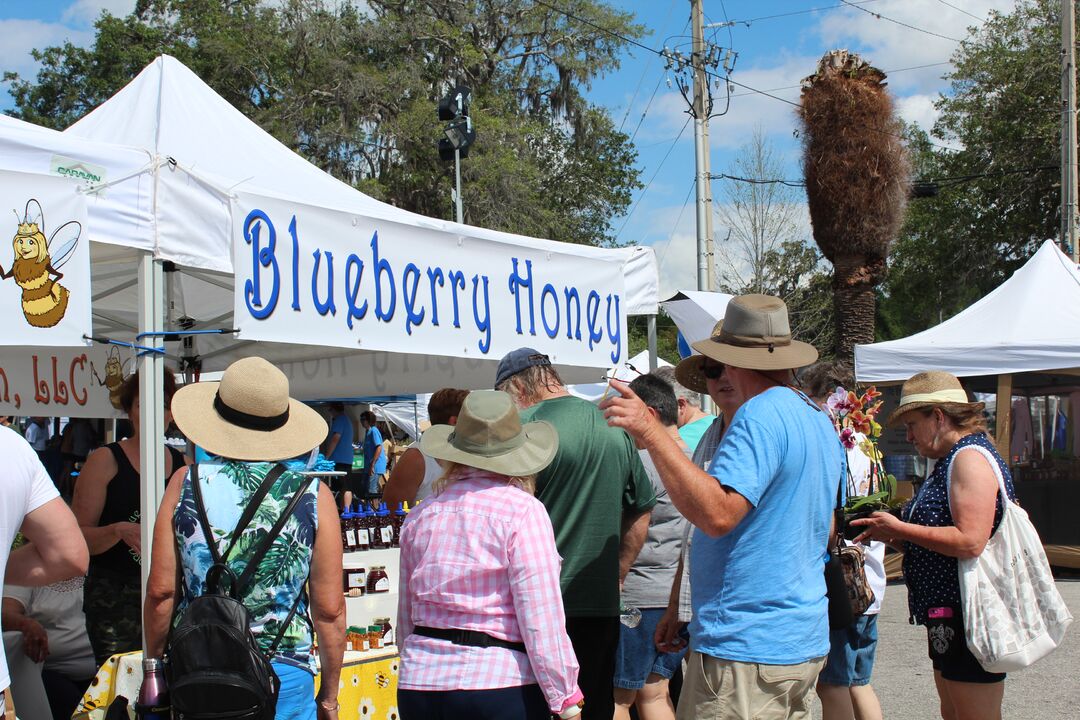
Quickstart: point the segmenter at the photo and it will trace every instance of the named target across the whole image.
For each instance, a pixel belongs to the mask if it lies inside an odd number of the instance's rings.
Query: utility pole
[[[701,0],[691,0],[693,93],[692,114],[694,119],[695,137],[696,171],[697,255],[698,267],[697,282],[699,290],[712,290],[714,281],[713,256],[712,206],[709,134],[709,121],[710,105],[706,67],[707,55],[704,37],[704,14]]]
[[[1077,242],[1078,183],[1077,168],[1077,106],[1075,32],[1075,0],[1062,0],[1061,13],[1062,93],[1061,168],[1061,242],[1063,251],[1070,254],[1075,263],[1080,257]]]

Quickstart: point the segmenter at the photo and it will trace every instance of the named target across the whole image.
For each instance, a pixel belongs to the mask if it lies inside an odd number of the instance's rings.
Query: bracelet
[[[323,700],[318,701],[320,706],[325,710],[330,711],[336,712],[339,710],[340,706],[336,698],[335,698],[332,705],[328,704],[327,701]]]

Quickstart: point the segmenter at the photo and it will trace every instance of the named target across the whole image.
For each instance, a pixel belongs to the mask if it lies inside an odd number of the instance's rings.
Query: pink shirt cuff
[[[583,698],[583,694],[580,689],[576,688],[574,694],[567,699],[557,713],[560,713],[578,704]]]

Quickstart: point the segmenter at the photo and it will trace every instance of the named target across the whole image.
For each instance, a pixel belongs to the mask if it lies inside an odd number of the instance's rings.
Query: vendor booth
[[[1074,516],[1080,504],[1080,444],[1073,439],[1080,427],[1080,269],[1053,242],[1048,240],[1022,268],[988,295],[945,322],[908,338],[855,347],[855,370],[859,383],[883,385],[899,383],[924,370],[944,370],[961,378],[969,391],[996,395],[995,441],[1000,453],[1010,461],[1018,497],[1040,533],[1052,564],[1080,568],[1080,525]],[[1025,415],[1049,413],[1049,408],[1062,408],[1043,423],[1050,431],[1042,433],[1041,442],[1012,443],[1014,431],[1029,433],[1030,421],[1014,423],[1013,407]],[[1056,401],[1033,400],[1050,397]]]
[[[524,237],[416,215],[375,200],[319,170],[260,129],[173,58],[162,56],[107,102],[62,134],[9,119],[0,120],[0,182],[19,218],[10,233],[39,216],[28,200],[38,200],[47,232],[74,221],[81,231],[54,283],[62,288],[68,308],[61,323],[46,327],[33,323],[16,282],[0,282],[5,351],[0,366],[0,408],[4,413],[99,417],[112,415],[109,391],[138,366],[142,407],[143,544],[149,546],[163,478],[161,367],[167,361],[192,381],[247,355],[261,355],[288,374],[293,396],[306,399],[417,394],[445,387],[490,388],[499,358],[524,344],[548,354],[567,382],[596,381],[605,369],[626,361],[628,315],[656,313],[657,271],[651,248],[609,250]],[[348,600],[350,625],[396,617],[396,549],[351,553],[344,570],[380,566],[389,578],[389,591]],[[360,711],[342,703],[343,718]],[[68,252],[67,235],[55,247]]]

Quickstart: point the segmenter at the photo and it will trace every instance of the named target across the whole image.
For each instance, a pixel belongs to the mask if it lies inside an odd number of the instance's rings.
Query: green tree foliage
[[[942,180],[940,195],[911,202],[905,226],[893,250],[878,325],[879,339],[897,338],[925,329],[953,315],[994,289],[1030,257],[1043,241],[1058,236],[1059,220],[1060,106],[1059,3],[1051,0],[1020,0],[1010,14],[991,13],[985,25],[975,29],[954,53],[950,90],[936,102],[941,115],[929,136],[916,129],[908,129],[915,178]]]
[[[7,74],[18,117],[47,126],[64,128],[113,94],[159,54],[170,53],[189,66],[217,92],[277,138],[320,167],[372,195],[406,209],[436,217],[452,218],[453,166],[440,162],[435,146],[443,131],[435,112],[437,101],[459,82],[473,88],[472,114],[479,137],[463,167],[463,195],[467,223],[576,243],[611,244],[614,236],[608,220],[625,212],[633,190],[639,186],[635,152],[627,136],[617,131],[605,111],[586,102],[582,92],[594,81],[616,67],[624,43],[611,34],[536,3],[519,0],[370,0],[362,5],[328,0],[139,0],[133,14],[123,18],[102,14],[93,46],[82,48],[67,44],[35,53],[42,66],[35,80]],[[601,0],[564,0],[559,4],[575,15],[623,36],[638,37],[643,31],[628,14],[613,9]]]

